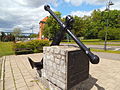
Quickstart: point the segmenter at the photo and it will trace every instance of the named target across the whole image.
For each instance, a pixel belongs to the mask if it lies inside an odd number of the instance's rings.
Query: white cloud
[[[76,6],[77,6],[85,2],[85,3],[95,5],[97,4],[102,5],[103,3],[104,7],[99,8],[94,8],[96,9],[100,9],[102,11],[106,9],[106,3],[109,3],[105,0],[64,0],[67,1],[65,2],[70,1],[68,2]],[[90,16],[93,11],[93,10],[89,11],[73,11],[69,14],[74,16],[76,15],[77,16],[83,17],[85,15]],[[110,10],[114,10],[115,9],[120,10],[120,1],[118,0],[113,0],[115,1],[111,1],[115,4],[114,5],[110,6]]]
[[[13,1],[20,5],[32,7],[38,7],[44,4],[51,3],[55,5],[57,5],[57,1],[55,0],[11,0]]]
[[[115,5],[111,5],[109,9],[112,10],[120,10],[120,1],[116,3],[114,2],[112,3]],[[106,5],[104,7],[98,8],[102,11],[104,11],[106,9]]]
[[[69,14],[73,16],[78,16],[82,17],[86,15],[86,16],[90,16],[92,12],[93,11],[74,11]]]
[[[114,9],[120,10],[120,1],[116,3],[114,3],[114,5],[109,8],[113,10]]]
[[[45,17],[49,15],[49,13],[45,11],[43,5],[46,4],[50,3],[54,5],[55,6],[57,6],[58,3],[56,2],[59,0],[0,0],[0,31],[3,30],[1,31],[5,30],[9,31],[11,30],[15,27],[20,27],[26,32],[31,32],[30,28],[33,26],[34,26],[34,31],[37,32],[39,31],[39,21],[43,19]],[[69,4],[70,3],[77,6],[83,4],[81,3],[91,4],[93,5],[100,4],[105,6],[106,0],[63,0]],[[74,11],[69,14],[74,15],[83,16],[86,15],[90,15],[92,11]],[[120,11],[120,2],[119,0],[115,0],[112,2],[116,5],[111,6],[110,9],[119,9]],[[103,10],[106,8],[104,7],[102,8],[100,9]]]
[[[66,2],[70,2],[70,0],[63,0]]]
[[[83,17],[85,15],[90,16],[93,11],[93,10],[89,11],[73,11],[69,14],[74,16],[76,15],[77,16]],[[113,4],[115,5],[110,6],[110,10],[114,10],[115,9],[120,10],[120,2],[116,3]],[[106,6],[104,7],[98,8],[102,11],[106,9]],[[97,7],[96,9],[98,9]]]
[[[106,4],[108,0],[64,0],[65,2],[70,3],[75,6],[78,6],[84,3],[94,5],[106,5]],[[112,0],[112,2],[116,4],[120,3],[120,0]],[[120,6],[119,5],[119,7],[120,7]]]
[[[96,4],[94,5],[99,4],[103,4],[103,2],[107,1],[105,0],[64,0],[65,2],[70,3],[73,5],[78,6],[84,3],[89,4]]]
[[[46,4],[50,2],[51,3],[55,4],[56,2],[56,0],[0,0],[0,31],[10,31],[14,29],[12,28],[19,27],[24,31],[27,32],[31,32],[30,28],[33,27],[34,31],[37,32],[39,31],[39,21],[43,19],[45,17],[49,15],[49,13],[44,10],[44,4]]]

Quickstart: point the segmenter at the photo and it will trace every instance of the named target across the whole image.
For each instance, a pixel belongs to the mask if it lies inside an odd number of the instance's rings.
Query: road
[[[98,49],[104,49],[104,45],[85,45],[89,48]],[[107,46],[107,50],[109,50],[120,51],[120,46]],[[60,45],[72,45],[77,46],[77,44],[67,44],[63,43]]]
[[[120,60],[120,54],[109,53],[99,52],[92,52],[97,55],[101,58],[112,60]]]
[[[92,52],[97,55],[101,58],[113,60],[120,60],[120,54],[109,53],[101,52]],[[102,45],[85,45],[89,48],[99,49],[103,49],[105,47]],[[108,51],[109,50],[113,50],[118,51],[116,50],[120,51],[120,46],[107,46]],[[63,45],[72,45],[77,46],[77,44],[60,44]]]
[[[104,45],[85,45],[89,48],[100,49],[104,49]],[[120,46],[107,46],[107,50],[111,50],[120,51]]]

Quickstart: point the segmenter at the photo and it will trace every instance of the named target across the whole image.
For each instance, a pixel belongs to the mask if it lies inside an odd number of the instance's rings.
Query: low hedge
[[[26,54],[30,54],[34,53],[33,50],[19,50],[21,51],[16,51],[15,54],[17,55]]]
[[[15,50],[15,54],[23,54],[34,53],[38,53],[43,51],[43,47],[45,46],[49,46],[49,41],[45,40],[32,40],[30,41],[24,42],[16,43],[14,48]]]

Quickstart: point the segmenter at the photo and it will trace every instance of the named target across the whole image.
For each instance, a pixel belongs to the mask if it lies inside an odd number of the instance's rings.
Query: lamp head
[[[114,5],[114,4],[111,0],[110,2],[109,0],[108,5]]]

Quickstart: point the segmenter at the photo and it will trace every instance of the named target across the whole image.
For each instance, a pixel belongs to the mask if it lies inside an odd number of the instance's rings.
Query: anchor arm
[[[93,64],[98,64],[99,62],[99,57],[98,56],[93,54],[80,40],[71,32],[70,31],[66,26],[57,16],[58,15],[54,15],[56,14],[51,10],[49,5],[45,5],[44,8],[44,9],[50,13],[59,24],[63,29],[64,30],[69,34],[78,45],[86,54],[90,59],[90,62]]]

